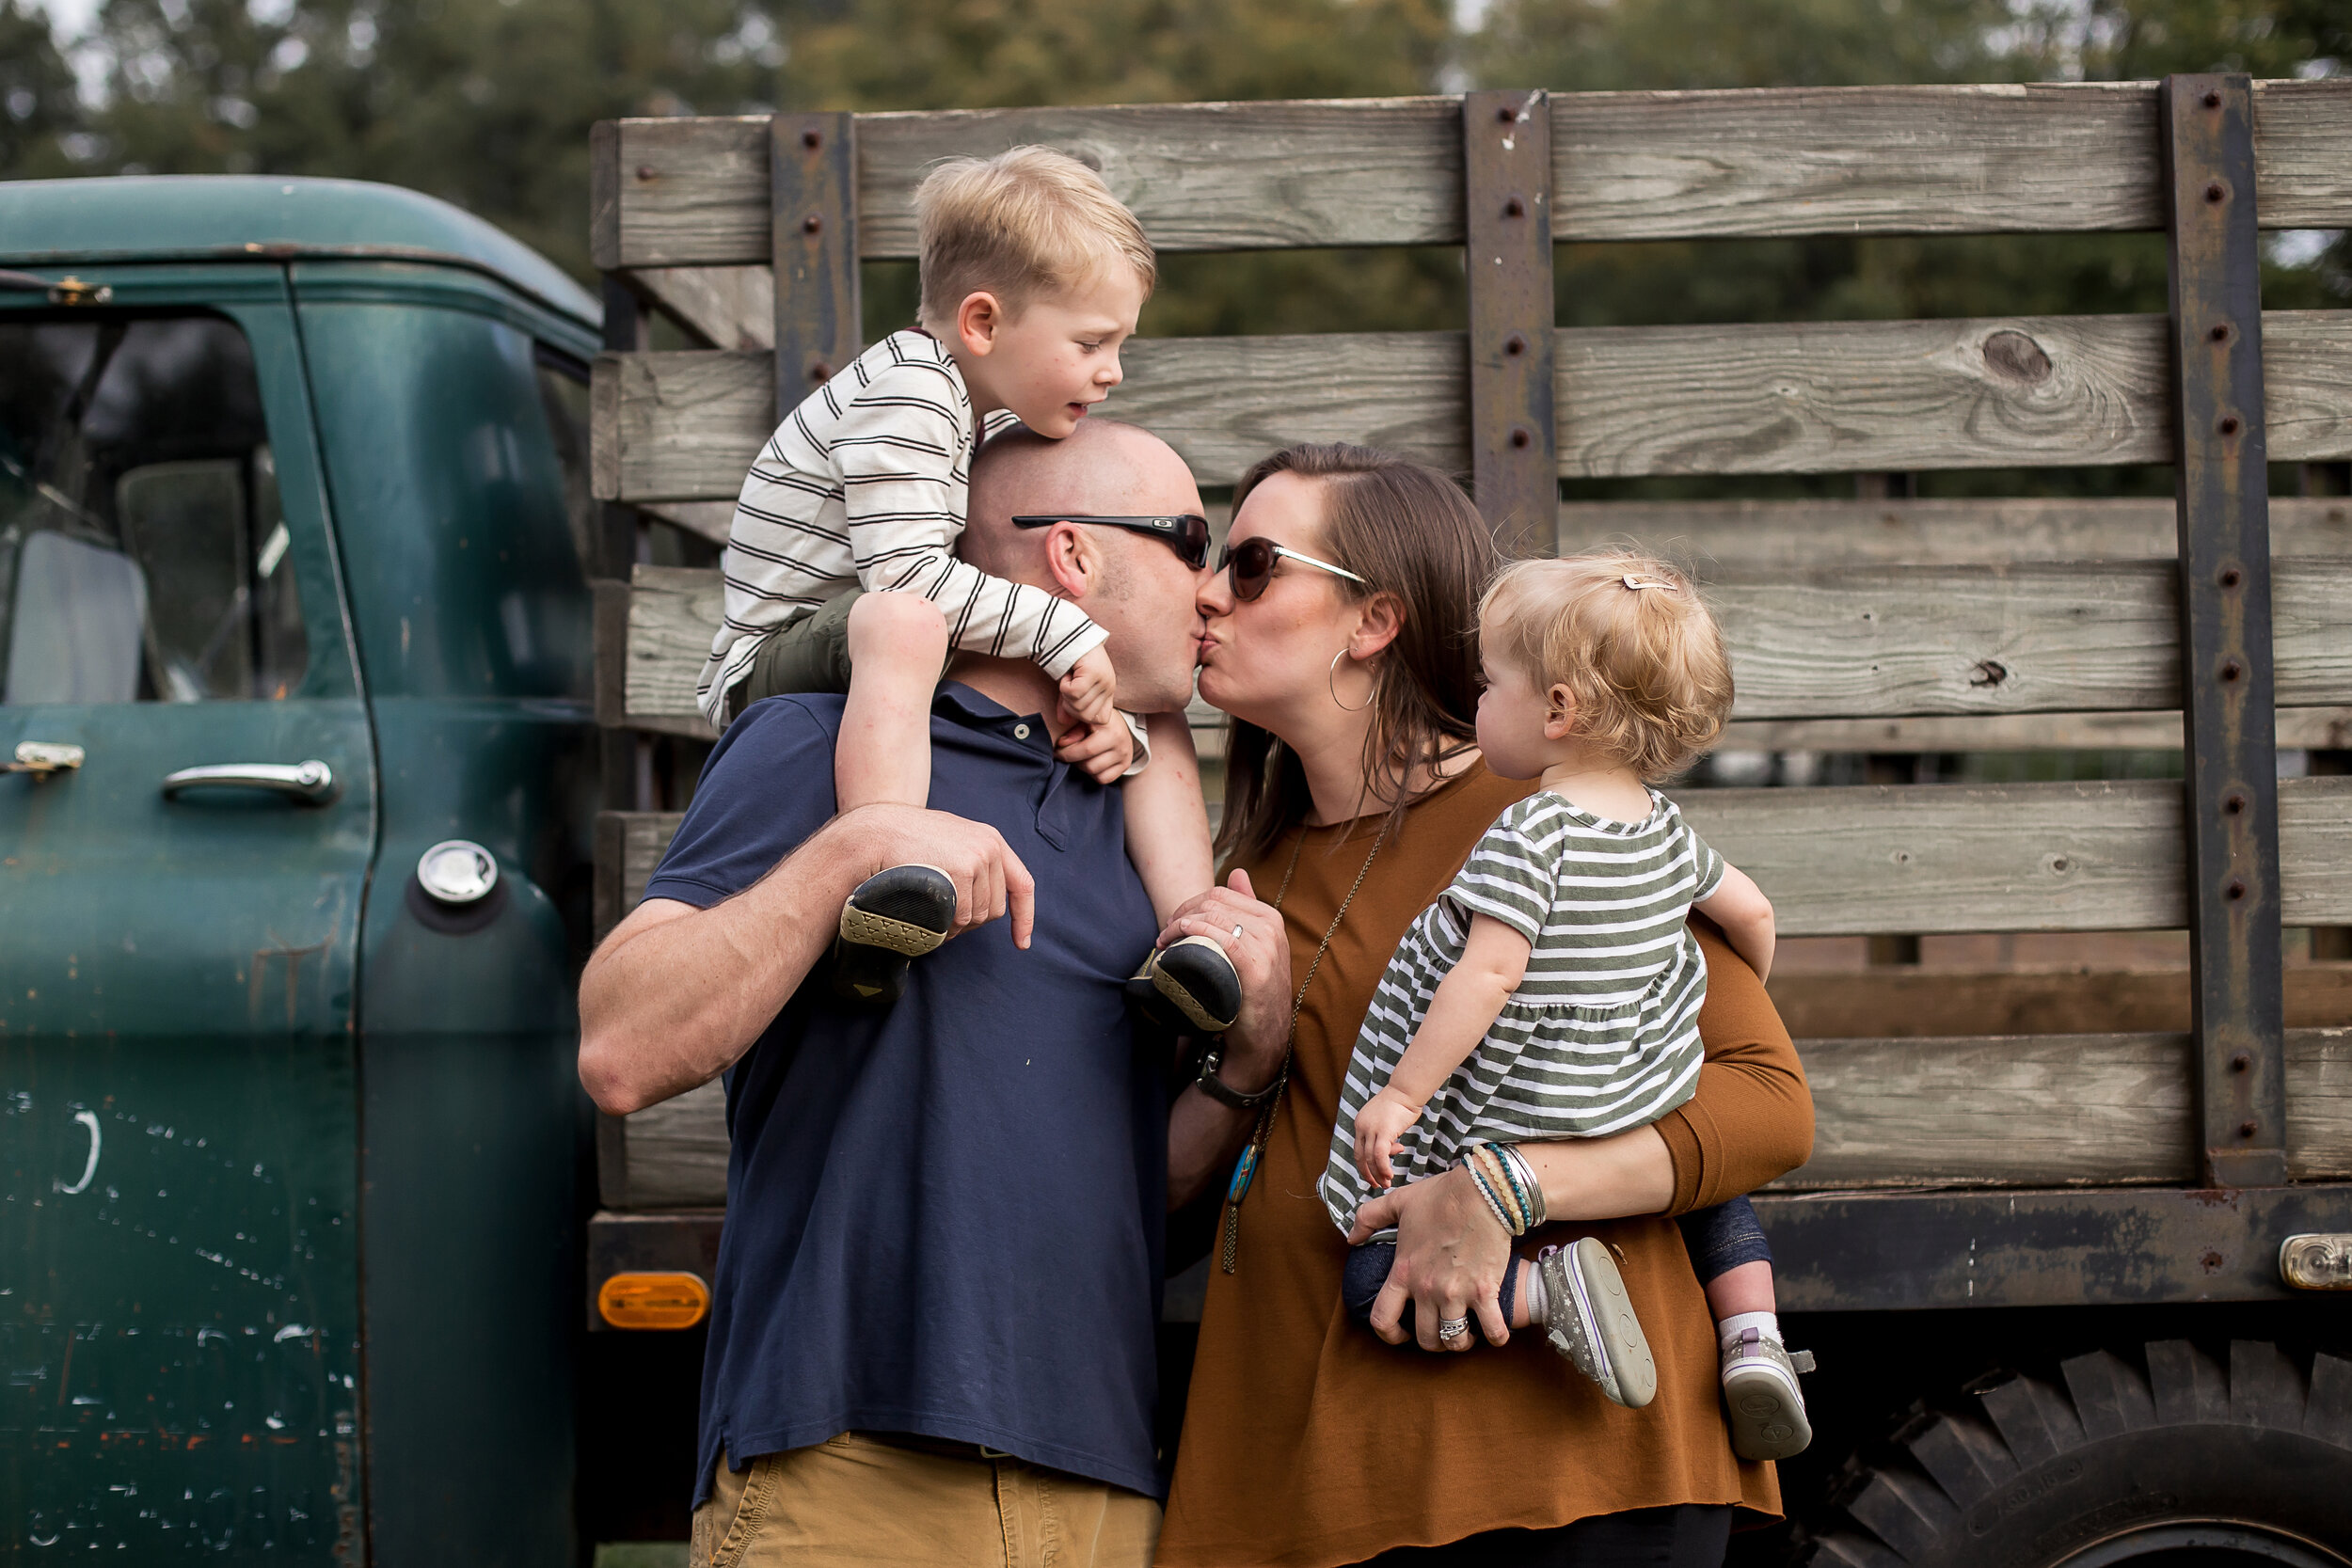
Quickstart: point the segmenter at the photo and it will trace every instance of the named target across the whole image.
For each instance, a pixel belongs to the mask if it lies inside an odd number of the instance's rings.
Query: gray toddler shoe
[[[1811,1352],[1788,1353],[1781,1343],[1750,1327],[1722,1352],[1721,1378],[1735,1452],[1743,1460],[1782,1461],[1804,1451],[1812,1436],[1797,1375],[1815,1370]]]
[[[1547,1246],[1535,1259],[1545,1287],[1547,1337],[1555,1350],[1598,1385],[1605,1397],[1621,1405],[1639,1409],[1655,1397],[1657,1377],[1653,1357],[1619,1273],[1606,1244],[1587,1236],[1565,1247]]]

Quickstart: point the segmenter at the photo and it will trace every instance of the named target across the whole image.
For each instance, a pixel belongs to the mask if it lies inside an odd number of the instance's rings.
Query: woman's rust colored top
[[[1450,1543],[1490,1528],[1558,1527],[1590,1515],[1683,1503],[1737,1504],[1769,1516],[1780,1508],[1773,1468],[1734,1457],[1719,1404],[1717,1347],[1708,1310],[1674,1221],[1657,1215],[1577,1227],[1614,1243],[1659,1367],[1658,1397],[1640,1411],[1613,1406],[1533,1331],[1457,1355],[1389,1346],[1347,1317],[1340,1300],[1345,1245],[1317,1196],[1343,1078],[1373,991],[1408,925],[1454,876],[1483,831],[1531,785],[1499,779],[1479,764],[1411,808],[1404,830],[1383,845],[1303,1002],[1290,1084],[1241,1220],[1235,1275],[1212,1265],[1199,1350],[1157,1562],[1167,1568],[1321,1567],[1357,1562],[1391,1547]],[[1657,1124],[1673,1156],[1676,1214],[1757,1188],[1805,1160],[1811,1144],[1812,1106],[1794,1051],[1759,982],[1710,929],[1701,927],[1711,979],[1700,1022],[1708,1057],[1694,1098]],[[1295,977],[1302,978],[1385,817],[1294,831],[1248,870],[1259,897],[1272,900],[1295,848],[1301,850],[1282,908]]]

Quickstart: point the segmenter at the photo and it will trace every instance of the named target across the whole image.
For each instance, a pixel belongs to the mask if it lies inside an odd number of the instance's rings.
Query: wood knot
[[[1989,368],[2002,376],[2031,386],[2044,382],[2052,373],[2052,362],[2041,345],[2026,333],[2013,329],[2005,329],[1989,335],[1982,347],[1983,356]]]
[[[1969,681],[1972,688],[1985,689],[1999,686],[2008,676],[2009,673],[2005,665],[1996,660],[1987,658],[1978,662],[1972,671]]]

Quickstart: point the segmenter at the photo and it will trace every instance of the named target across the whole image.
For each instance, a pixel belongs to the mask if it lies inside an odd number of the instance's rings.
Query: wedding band
[[[1448,1342],[1466,1336],[1469,1330],[1469,1317],[1440,1320],[1438,1327],[1438,1337],[1442,1342]]]
[[[1232,940],[1237,942],[1241,940],[1244,934],[1244,926],[1237,924],[1232,930]]]

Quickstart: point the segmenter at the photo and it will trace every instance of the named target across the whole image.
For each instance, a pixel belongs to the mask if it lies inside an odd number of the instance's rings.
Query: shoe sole
[[[1655,1362],[1620,1275],[1606,1245],[1593,1237],[1581,1238],[1572,1248],[1574,1266],[1567,1272],[1576,1292],[1580,1314],[1592,1332],[1593,1348],[1603,1364],[1602,1388],[1615,1402],[1629,1408],[1642,1408],[1654,1400],[1657,1383]]]
[[[837,929],[844,944],[881,949],[908,958],[924,956],[942,945],[954,916],[955,897],[953,881],[942,868],[912,864],[889,869],[864,882],[844,906]],[[896,874],[928,871],[930,878]]]
[[[1812,1433],[1801,1398],[1778,1368],[1767,1364],[1738,1368],[1725,1377],[1724,1391],[1735,1451],[1742,1460],[1777,1461],[1792,1457],[1808,1448]]]
[[[1196,1028],[1207,1034],[1221,1033],[1232,1026],[1238,1015],[1221,1017],[1210,1012],[1191,989],[1162,966],[1163,952],[1155,952],[1147,962],[1147,973],[1156,992],[1179,1011]],[[1165,951],[1189,945],[1206,946],[1223,957],[1222,946],[1203,937],[1186,937]]]

